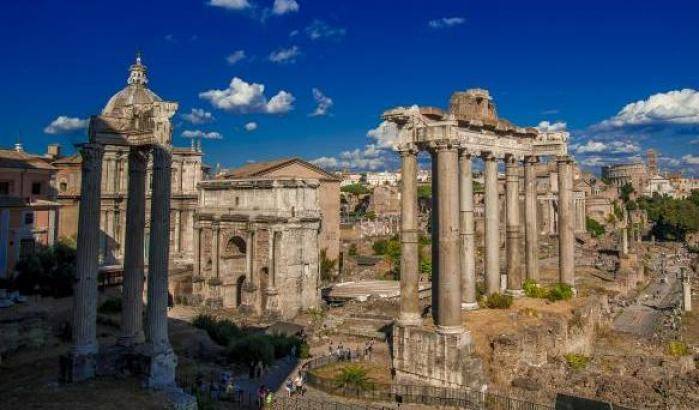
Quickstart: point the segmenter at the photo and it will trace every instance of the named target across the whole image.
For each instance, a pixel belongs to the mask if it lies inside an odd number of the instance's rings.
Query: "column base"
[[[507,289],[506,292],[506,294],[512,296],[516,298],[519,298],[525,296],[524,290],[520,289]]]
[[[478,357],[472,355],[472,342],[470,333],[462,328],[460,333],[452,333],[444,334],[423,327],[405,326],[395,324],[393,330],[393,335],[391,343],[392,355],[392,366],[395,373],[395,382],[413,385],[427,385],[481,391],[486,384],[481,361]]]
[[[74,383],[94,378],[96,373],[97,358],[95,353],[78,354],[71,352],[60,357],[60,380],[65,383]]]
[[[396,321],[397,324],[403,326],[418,326],[422,325],[422,317],[417,313],[401,313],[399,317]]]
[[[169,346],[159,349],[155,349],[149,345],[143,345],[139,350],[139,355],[143,361],[142,368],[142,373],[144,377],[143,383],[145,387],[158,390],[176,387],[175,376],[175,372],[177,364],[177,358],[174,352]]]
[[[476,302],[462,302],[461,307],[462,310],[465,311],[470,311],[479,309],[479,304]]]

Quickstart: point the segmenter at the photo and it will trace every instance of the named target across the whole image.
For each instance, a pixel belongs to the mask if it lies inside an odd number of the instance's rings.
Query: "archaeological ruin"
[[[471,337],[462,320],[461,310],[477,308],[473,211],[472,160],[479,157],[483,159],[485,176],[485,281],[487,294],[506,293],[520,297],[524,278],[539,280],[535,175],[532,170],[540,157],[555,156],[558,164],[558,212],[559,282],[574,287],[574,228],[572,159],[568,156],[566,132],[543,132],[533,128],[518,127],[497,116],[494,104],[487,90],[473,89],[453,94],[447,111],[432,107],[395,108],[385,112],[382,117],[397,127],[402,172],[401,281],[400,314],[393,330],[393,367],[398,380],[414,380],[442,386],[468,386],[480,390],[484,385],[479,361],[471,356]],[[417,153],[428,150],[432,159],[432,237],[433,275],[432,316],[434,327],[423,325],[418,297],[417,162]],[[499,218],[497,184],[498,163],[504,159],[506,176],[506,274],[500,272]],[[519,219],[519,168],[524,165],[525,204],[524,221]]]

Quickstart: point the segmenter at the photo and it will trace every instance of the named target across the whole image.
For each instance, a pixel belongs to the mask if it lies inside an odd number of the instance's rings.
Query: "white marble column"
[[[124,267],[122,291],[122,314],[120,344],[124,346],[131,346],[145,342],[142,320],[143,310],[144,270],[144,255],[145,205],[146,198],[145,193],[145,174],[148,158],[147,152],[134,148],[129,154],[129,175],[126,220],[126,234],[124,246]]]
[[[151,207],[149,255],[147,323],[147,340],[150,351],[151,359],[147,383],[149,387],[156,388],[175,385],[175,378],[176,357],[170,345],[168,334],[168,277],[169,259],[170,207],[171,181],[171,154],[168,148],[160,146],[155,146],[152,151],[153,163],[153,186],[151,200]]]
[[[175,237],[174,240],[175,248],[175,252],[179,254],[181,251],[181,210],[175,210],[174,233]]]
[[[459,243],[459,201],[458,158],[457,148],[449,144],[440,144],[435,147],[438,159],[439,176],[437,182],[440,195],[439,202],[439,227],[438,231],[439,239],[439,268],[438,281],[436,285],[439,289],[439,299],[436,324],[438,333],[463,333],[463,327],[461,313],[462,296]]]
[[[403,325],[418,325],[422,323],[420,312],[418,287],[419,277],[419,267],[417,217],[417,150],[411,146],[400,151],[401,161],[401,230],[400,303],[400,314],[398,322]]]
[[[467,310],[478,309],[478,304],[476,298],[475,247],[474,234],[473,197],[473,187],[472,160],[471,153],[462,149],[459,153],[459,188],[460,210],[460,261],[462,281],[462,309]]]
[[[201,227],[199,222],[195,217],[194,224],[193,247],[193,277],[197,277],[201,276]]]
[[[431,252],[432,268],[431,289],[432,315],[433,321],[437,322],[437,313],[439,309],[439,287],[435,285],[439,282],[440,265],[439,232],[439,188],[438,184],[439,176],[438,157],[435,150],[430,151],[431,159],[432,178],[431,185],[431,230]]]
[[[572,160],[567,156],[558,157],[558,173],[559,209],[558,216],[559,250],[559,258],[560,282],[574,287],[574,243],[575,241],[573,228],[572,173]]]
[[[525,249],[526,271],[526,278],[539,282],[538,237],[537,214],[537,203],[536,172],[535,165],[538,160],[535,156],[525,158],[524,168],[525,190]]]
[[[498,199],[498,190],[497,161],[496,157],[489,153],[484,153],[483,157],[484,165],[484,175],[485,195],[484,199],[485,211],[485,261],[486,293],[489,295],[500,292],[500,271],[499,248],[500,241]]]
[[[85,144],[78,149],[82,158],[81,173],[81,199],[79,207],[76,261],[76,274],[73,290],[72,346],[69,354],[61,359],[62,377],[65,381],[74,382],[92,378],[95,374],[96,360],[95,356],[98,351],[98,344],[96,336],[96,314],[98,297],[97,290],[97,275],[99,246],[100,208],[103,147],[97,144]]]
[[[506,267],[507,279],[507,292],[512,295],[517,296],[523,296],[522,285],[521,242],[519,200],[519,165],[518,160],[513,156],[509,154],[506,158],[506,249],[507,263]]]
[[[212,240],[211,247],[213,267],[212,277],[219,278],[220,270],[220,222],[217,220],[212,223]]]

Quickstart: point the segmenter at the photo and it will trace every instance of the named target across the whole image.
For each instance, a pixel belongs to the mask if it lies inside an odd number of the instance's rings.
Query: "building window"
[[[24,224],[27,225],[32,225],[34,222],[34,216],[33,212],[28,212],[24,214]]]
[[[64,180],[62,183],[61,181],[59,186],[60,192],[66,192],[68,187],[68,185]]]
[[[28,256],[33,254],[35,249],[35,243],[34,239],[21,239],[20,244],[19,255],[20,259],[26,258]]]
[[[35,182],[33,183],[32,184],[32,194],[35,195],[40,195],[41,193],[41,185],[43,185],[39,182]]]
[[[0,181],[0,195],[9,195],[10,193],[10,182],[8,181]]]

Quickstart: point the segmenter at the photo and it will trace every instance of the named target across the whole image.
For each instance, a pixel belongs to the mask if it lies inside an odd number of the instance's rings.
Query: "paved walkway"
[[[634,303],[623,311],[613,322],[613,329],[620,332],[624,332],[646,337],[650,337],[654,335],[662,321],[663,311],[680,306],[682,294],[681,283],[676,277],[681,265],[675,259],[674,255],[661,254],[654,254],[650,264],[653,271],[657,272],[651,283],[636,299]],[[661,272],[661,259],[665,257],[665,273]]]

